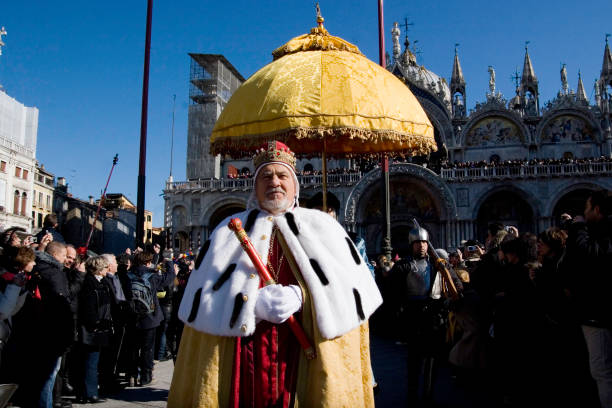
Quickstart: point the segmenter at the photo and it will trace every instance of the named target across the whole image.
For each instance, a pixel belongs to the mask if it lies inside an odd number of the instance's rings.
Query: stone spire
[[[459,44],[455,44],[455,51],[454,60],[450,85],[450,90],[452,101],[452,108],[453,118],[464,118],[466,115],[466,82],[464,78],[458,55],[457,48]]]
[[[529,40],[525,44],[525,56],[520,88],[520,95],[523,100],[523,105],[525,108],[525,114],[528,116],[539,116],[539,99],[538,82],[528,51]]]
[[[578,82],[576,94],[576,98],[579,100],[588,101],[588,98],[585,90],[580,71],[578,73]]]
[[[528,52],[527,42],[525,46],[525,54],[523,70],[522,74],[521,85],[526,86],[535,84],[536,88],[537,88],[538,81]]]
[[[605,45],[603,62],[600,77],[598,82],[600,95],[599,96],[600,104],[600,108],[605,114],[609,114],[610,112],[611,105],[610,101],[612,97],[609,92],[609,87],[612,86],[612,56],[608,42],[608,38],[611,34],[606,34],[606,41]]]
[[[604,87],[608,85],[612,85],[612,56],[608,42],[609,34],[606,34],[606,39],[603,62],[602,67],[600,78],[603,81],[600,81],[600,86]]]
[[[463,74],[458,55],[457,48],[458,44],[456,44],[455,49],[454,61],[453,66],[450,87],[453,94],[458,91],[462,91],[465,92],[465,87],[466,83]]]

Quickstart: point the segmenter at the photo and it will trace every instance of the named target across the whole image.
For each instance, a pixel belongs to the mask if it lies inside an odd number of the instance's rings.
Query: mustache
[[[265,191],[265,193],[266,195],[276,193],[280,193],[284,195],[286,195],[286,192],[280,187],[276,187],[274,188],[270,188]]]

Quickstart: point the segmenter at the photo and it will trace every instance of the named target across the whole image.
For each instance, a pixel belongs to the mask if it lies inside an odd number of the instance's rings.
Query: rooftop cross
[[[402,27],[405,31],[405,36],[407,39],[408,35],[409,27],[414,25],[414,23],[410,22],[409,24],[408,19],[406,16],[404,19],[404,24],[403,22]]]
[[[612,34],[606,33],[605,36],[605,41],[607,45],[608,43],[608,39],[611,35]]]
[[[518,66],[516,69],[515,67],[515,71],[514,73],[511,77],[511,78],[514,82],[515,83],[515,87],[518,88],[519,86],[519,81],[521,77],[519,74],[518,70]]]
[[[525,50],[529,49],[528,48],[528,44],[529,46],[530,41],[525,41]]]
[[[455,55],[459,54],[458,53],[458,48],[460,44],[459,43],[455,43]]]

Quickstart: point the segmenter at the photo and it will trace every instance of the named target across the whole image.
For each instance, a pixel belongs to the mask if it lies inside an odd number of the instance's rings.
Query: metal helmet
[[[427,231],[423,228],[415,228],[409,231],[409,245],[412,245],[413,242],[420,241],[428,241],[428,235]]]

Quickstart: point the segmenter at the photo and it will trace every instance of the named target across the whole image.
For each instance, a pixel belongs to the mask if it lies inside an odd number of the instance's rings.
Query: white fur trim
[[[351,253],[346,232],[332,217],[318,210],[296,208],[291,213],[300,232],[297,236],[291,231],[285,215],[271,216],[263,211],[259,213],[249,235],[253,244],[265,264],[268,255],[269,241],[273,223],[277,225],[294,257],[312,298],[316,320],[321,335],[328,340],[344,334],[357,327],[363,322],[358,314],[354,291],[358,292],[365,320],[369,317],[382,302],[381,296],[368,268],[363,260],[357,265]],[[231,336],[247,336],[254,333],[256,321],[254,310],[258,292],[259,280],[250,260],[231,231],[227,228],[228,216],[212,234],[210,247],[199,268],[192,272],[179,311],[179,318],[197,330],[216,335]],[[238,294],[248,296],[233,327],[229,327],[235,299]],[[231,263],[236,263],[237,267],[226,282],[215,292],[212,287]],[[197,314],[193,322],[188,322],[196,291],[202,288]],[[318,263],[329,283],[324,285],[311,264],[311,258]],[[244,225],[250,212],[244,212],[233,216],[241,219]]]

